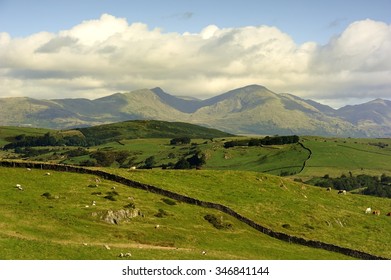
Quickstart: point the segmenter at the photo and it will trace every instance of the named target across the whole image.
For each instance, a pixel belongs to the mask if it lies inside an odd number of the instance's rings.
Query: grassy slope
[[[143,121],[129,121],[105,125],[83,128],[78,129],[88,138],[92,137],[107,142],[125,139],[150,138],[172,138],[184,136],[187,136],[191,138],[205,138],[226,137],[231,135],[218,130],[217,130],[191,124],[178,122],[169,122],[150,120]]]
[[[312,157],[306,162],[306,167],[300,175],[304,177],[321,176],[328,174],[333,177],[339,176],[343,174],[347,175],[350,171],[354,174],[366,174],[380,176],[382,173],[391,174],[391,145],[391,139],[363,139],[335,138],[305,137],[303,143],[307,147],[312,150]],[[372,145],[380,142],[388,144],[388,147],[382,148]]]
[[[24,134],[27,136],[41,136],[48,132],[53,130],[37,128],[23,127],[12,127],[0,126],[0,147],[8,143],[10,143],[9,138],[12,138],[18,135]]]
[[[323,189],[293,182],[277,177],[254,172],[220,171],[160,171],[162,170],[128,172],[113,170],[138,181],[148,183],[183,194],[203,200],[216,202],[226,205],[261,224],[276,230],[314,240],[318,240],[351,248],[390,258],[391,254],[391,219],[384,214],[391,211],[391,200],[388,199],[349,194],[345,196],[339,195],[335,192],[327,192]],[[368,207],[381,210],[382,216],[365,215],[364,211]]]
[[[96,181],[89,175],[55,172],[48,176],[44,175],[46,171],[8,168],[0,168],[0,259],[118,259],[119,253],[132,252],[132,259],[338,259],[347,259],[343,255],[282,242],[264,235],[230,217],[215,211],[181,203],[170,205],[163,202],[161,196],[130,188],[103,180],[96,188],[87,187]],[[129,197],[146,216],[133,218],[130,222],[115,225],[107,224],[93,217],[92,212],[121,209],[130,202]],[[202,218],[207,214],[214,214],[233,224],[233,230],[217,230]],[[117,201],[110,201],[103,198],[105,193],[112,190],[113,185],[119,194]],[[154,216],[161,208],[171,215],[160,219]],[[59,199],[48,199],[41,196],[46,191]],[[15,184],[21,184],[25,191],[20,191],[15,188]],[[97,206],[86,208],[85,205],[91,205],[92,200],[96,200]],[[91,192],[101,191],[103,195],[92,195]],[[157,224],[161,225],[158,231],[153,227]],[[104,244],[110,245],[111,250],[105,249]],[[201,253],[202,249],[208,252],[204,257]]]

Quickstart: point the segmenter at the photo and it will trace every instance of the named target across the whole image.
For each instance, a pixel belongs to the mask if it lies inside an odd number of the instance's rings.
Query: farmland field
[[[119,259],[118,254],[131,252],[131,259],[348,259],[344,255],[297,245],[277,240],[260,233],[229,216],[214,210],[193,206],[178,202],[170,203],[161,196],[103,180],[94,188],[96,178],[92,176],[52,171],[50,176],[45,176],[46,170],[27,170],[19,168],[0,168],[0,249],[0,259]],[[109,224],[97,218],[92,213],[123,209],[131,202],[144,214],[128,221],[117,224]],[[205,220],[204,215],[215,215],[231,225],[230,229],[218,230]],[[118,195],[115,201],[105,199],[104,195],[112,191],[114,186]],[[16,184],[22,185],[23,191],[14,188]],[[165,213],[164,217],[156,217],[159,212]],[[96,205],[92,207],[91,200],[96,201]],[[154,228],[157,224],[161,225],[158,229]],[[206,251],[206,256],[200,253]]]
[[[391,219],[384,214],[391,212],[391,199],[357,194],[338,195],[336,190],[330,191],[302,183],[312,178],[350,176],[365,174],[379,178],[383,175],[391,175],[391,139],[330,138],[310,136],[300,137],[300,142],[292,144],[224,147],[228,141],[247,139],[239,136],[205,137],[209,133],[219,136],[219,132],[200,129],[188,143],[172,144],[170,138],[161,138],[163,134],[175,135],[176,125],[145,121],[135,123],[146,138],[138,138],[133,122],[112,126],[105,135],[105,127],[98,130],[88,129],[88,138],[80,130],[62,131],[51,131],[43,129],[8,127],[0,127],[0,146],[29,137],[52,137],[56,141],[70,136],[82,141],[83,145],[17,146],[0,151],[0,159],[10,159],[16,161],[33,161],[77,165],[90,164],[91,168],[104,171],[200,200],[224,205],[268,229],[308,240],[318,241],[364,252],[384,258],[391,258]],[[132,188],[106,180],[96,183],[94,176],[60,172],[45,176],[46,170],[0,167],[0,259],[117,259],[119,254],[132,251],[132,259],[348,259],[344,255],[292,244],[272,238],[257,231],[233,217],[218,211],[175,201],[168,202],[166,197]],[[136,208],[141,214],[124,222],[108,223],[99,218],[109,211],[117,212]],[[177,162],[199,155],[205,160],[199,168],[180,170],[174,168]],[[381,211],[380,217],[363,213],[367,207]],[[204,217],[211,217],[224,227],[217,229]],[[159,131],[160,125],[174,129],[171,133]],[[192,131],[193,127],[180,124],[182,131]],[[103,135],[105,142],[94,139],[95,135]],[[23,191],[16,189],[17,184],[22,185]],[[152,125],[152,132],[145,128]]]

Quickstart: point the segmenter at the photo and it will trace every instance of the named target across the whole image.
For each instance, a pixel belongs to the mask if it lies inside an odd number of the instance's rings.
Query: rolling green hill
[[[233,135],[218,130],[187,123],[177,122],[170,122],[151,120],[140,120],[138,121],[129,121],[92,127],[80,128],[79,129],[88,140],[92,140],[96,139],[105,142],[110,142],[124,140],[144,138],[173,138],[186,136],[192,138],[203,138],[208,139],[222,137],[228,137]]]
[[[256,172],[220,171],[199,170],[187,171],[155,170],[151,171],[141,170],[129,172],[116,169],[110,171],[131,179],[156,186],[205,201],[209,201],[222,204],[262,225],[277,231],[312,240],[317,240],[382,256],[387,258],[391,258],[391,218],[385,215],[391,211],[391,199],[373,197],[348,193],[347,195],[340,195],[335,190],[328,192],[324,189]],[[367,206],[381,211],[380,216],[365,213]]]
[[[159,195],[128,187],[90,175],[51,171],[49,175],[45,175],[47,171],[39,169],[5,168],[0,166],[0,259],[6,260],[17,259],[121,259],[120,254],[132,253],[124,259],[350,259],[347,256],[323,250],[292,244],[269,237],[240,222],[232,217],[218,211],[178,202]],[[230,187],[226,183],[225,174],[216,174],[201,172],[199,179],[190,172],[176,172],[185,180],[179,180],[177,185],[195,179],[192,185],[187,184],[189,191],[204,192],[198,186],[204,183],[208,186],[216,184],[215,179],[222,179],[224,187]],[[116,213],[127,209],[134,210],[141,215],[122,221],[117,215],[115,223],[105,222],[101,217],[109,212]],[[208,215],[215,217],[225,225],[230,225],[225,229],[217,229],[204,218]],[[226,197],[227,201],[231,198],[224,193],[219,195],[221,188],[213,188],[208,199],[224,201],[221,197]],[[138,175],[151,178],[147,180],[165,179],[165,175],[153,172],[149,174],[136,171]],[[385,222],[382,217],[368,217],[367,226],[374,227]],[[268,224],[274,222],[270,219],[261,221]],[[20,184],[24,190],[18,190],[15,184]],[[166,173],[170,176],[167,182],[172,180],[173,173]],[[243,201],[240,197],[239,210]],[[244,175],[247,181],[249,175]],[[380,249],[377,253],[383,253]]]

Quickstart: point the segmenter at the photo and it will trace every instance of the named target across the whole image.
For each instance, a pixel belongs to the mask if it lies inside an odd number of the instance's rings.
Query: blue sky
[[[96,98],[113,92],[160,86],[172,94],[208,97],[250,83],[261,84],[276,92],[289,92],[305,98],[312,98],[337,107],[347,103],[357,103],[375,98],[391,98],[391,65],[389,57],[390,46],[391,0],[317,1],[258,1],[252,0],[230,1],[154,1],[150,0],[136,1],[114,0],[52,1],[0,0],[0,96],[16,96],[27,95],[38,98],[75,97]],[[108,71],[98,70],[85,66],[95,63]],[[140,52],[145,59],[140,59]]]
[[[368,18],[375,20],[391,23],[391,0],[358,0],[348,1],[332,0],[324,1],[302,0],[276,0],[272,1],[256,0],[224,0],[210,1],[200,0],[195,1],[183,0],[136,0],[77,0],[60,1],[46,0],[0,0],[0,31],[7,32],[14,36],[23,36],[42,31],[57,32],[71,27],[85,20],[98,18],[105,13],[118,17],[124,17],[130,22],[144,22],[151,28],[159,27],[168,32],[198,32],[206,26],[212,24],[216,25],[221,28],[228,27],[239,27],[251,25],[266,25],[275,26],[284,32],[289,33],[298,44],[308,41],[315,41],[322,44],[327,42],[334,35],[338,34],[352,22]]]

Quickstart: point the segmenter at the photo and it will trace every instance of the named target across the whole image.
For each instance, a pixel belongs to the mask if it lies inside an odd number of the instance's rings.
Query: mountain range
[[[124,93],[117,93],[101,98],[93,100],[79,98],[73,99],[60,99],[44,100],[25,97],[11,98],[0,98],[0,126],[28,126],[61,129],[75,128],[129,120],[143,120],[148,119],[186,122],[214,128],[227,132],[237,134],[252,134],[261,135],[286,134],[331,136],[350,137],[391,137],[391,101],[379,99],[358,105],[350,105],[337,109],[319,103],[312,100],[307,100],[288,93],[275,93],[260,85],[248,85],[205,100],[176,96],[166,93],[160,88],[142,89]]]

